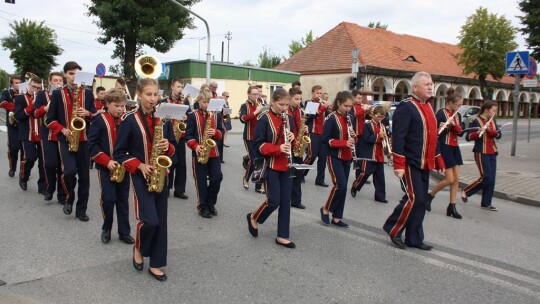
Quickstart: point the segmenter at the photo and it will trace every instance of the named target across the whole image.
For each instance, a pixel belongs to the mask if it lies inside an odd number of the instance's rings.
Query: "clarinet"
[[[285,144],[290,145],[290,140],[289,142],[288,135],[289,131],[287,125],[287,115],[284,111],[281,115],[282,119],[282,124],[284,139]],[[293,169],[293,166],[292,149],[289,149],[289,151],[287,154],[288,162],[288,166],[289,178],[294,178],[295,176]]]
[[[351,148],[351,151],[353,159],[353,169],[357,169],[359,167],[357,162],[358,158],[356,153],[356,149],[354,144]],[[348,135],[348,140],[349,140],[353,139],[351,134],[353,129],[353,128],[350,116],[347,113],[347,117]]]

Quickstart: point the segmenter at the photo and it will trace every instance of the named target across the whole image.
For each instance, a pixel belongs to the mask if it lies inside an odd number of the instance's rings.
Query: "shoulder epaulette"
[[[270,110],[267,110],[263,111],[260,113],[259,114],[257,117],[257,120],[260,120],[264,115],[268,114]]]
[[[126,118],[127,120],[127,117],[137,112],[138,108],[138,107],[134,109],[135,110],[129,111],[127,112],[122,115],[121,119],[123,122]]]

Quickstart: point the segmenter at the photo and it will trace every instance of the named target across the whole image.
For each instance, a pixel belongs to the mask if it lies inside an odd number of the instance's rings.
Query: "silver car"
[[[476,106],[466,105],[462,105],[458,110],[462,117],[462,122],[461,126],[463,130],[469,127],[470,123],[472,123],[476,118],[480,111],[480,107]]]

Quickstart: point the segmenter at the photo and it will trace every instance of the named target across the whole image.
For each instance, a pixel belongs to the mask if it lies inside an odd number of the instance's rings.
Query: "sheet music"
[[[225,103],[225,100],[223,99],[210,99],[210,102],[208,106],[208,111],[212,111],[221,112]]]
[[[168,103],[161,103],[154,115],[156,117],[163,118],[168,117],[172,119],[182,120],[189,108],[189,106],[185,105],[174,104]]]
[[[182,93],[186,96],[190,96],[194,98],[196,98],[199,94],[200,90],[193,86],[189,84],[186,84],[184,88]]]
[[[91,86],[93,85],[94,75],[93,73],[85,72],[78,71],[75,75],[74,83],[80,85]]]
[[[63,86],[57,85],[51,85],[49,89],[49,94],[50,94],[54,93],[52,92],[59,89]]]
[[[26,93],[28,89],[29,85],[29,81],[25,81],[27,82],[20,83],[19,86],[19,92],[22,94]]]
[[[230,115],[232,113],[232,109],[230,108],[223,108],[223,114],[226,115]]]
[[[313,102],[309,101],[306,106],[305,111],[306,114],[317,114],[318,109],[320,104],[318,103]]]

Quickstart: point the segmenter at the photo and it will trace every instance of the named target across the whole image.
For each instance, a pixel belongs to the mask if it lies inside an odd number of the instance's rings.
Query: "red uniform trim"
[[[415,198],[412,180],[409,165],[405,169],[405,175],[407,188],[408,198],[404,205],[401,213],[395,225],[391,230],[389,234],[392,237],[396,237],[399,232],[402,231],[413,207],[415,203]]]

